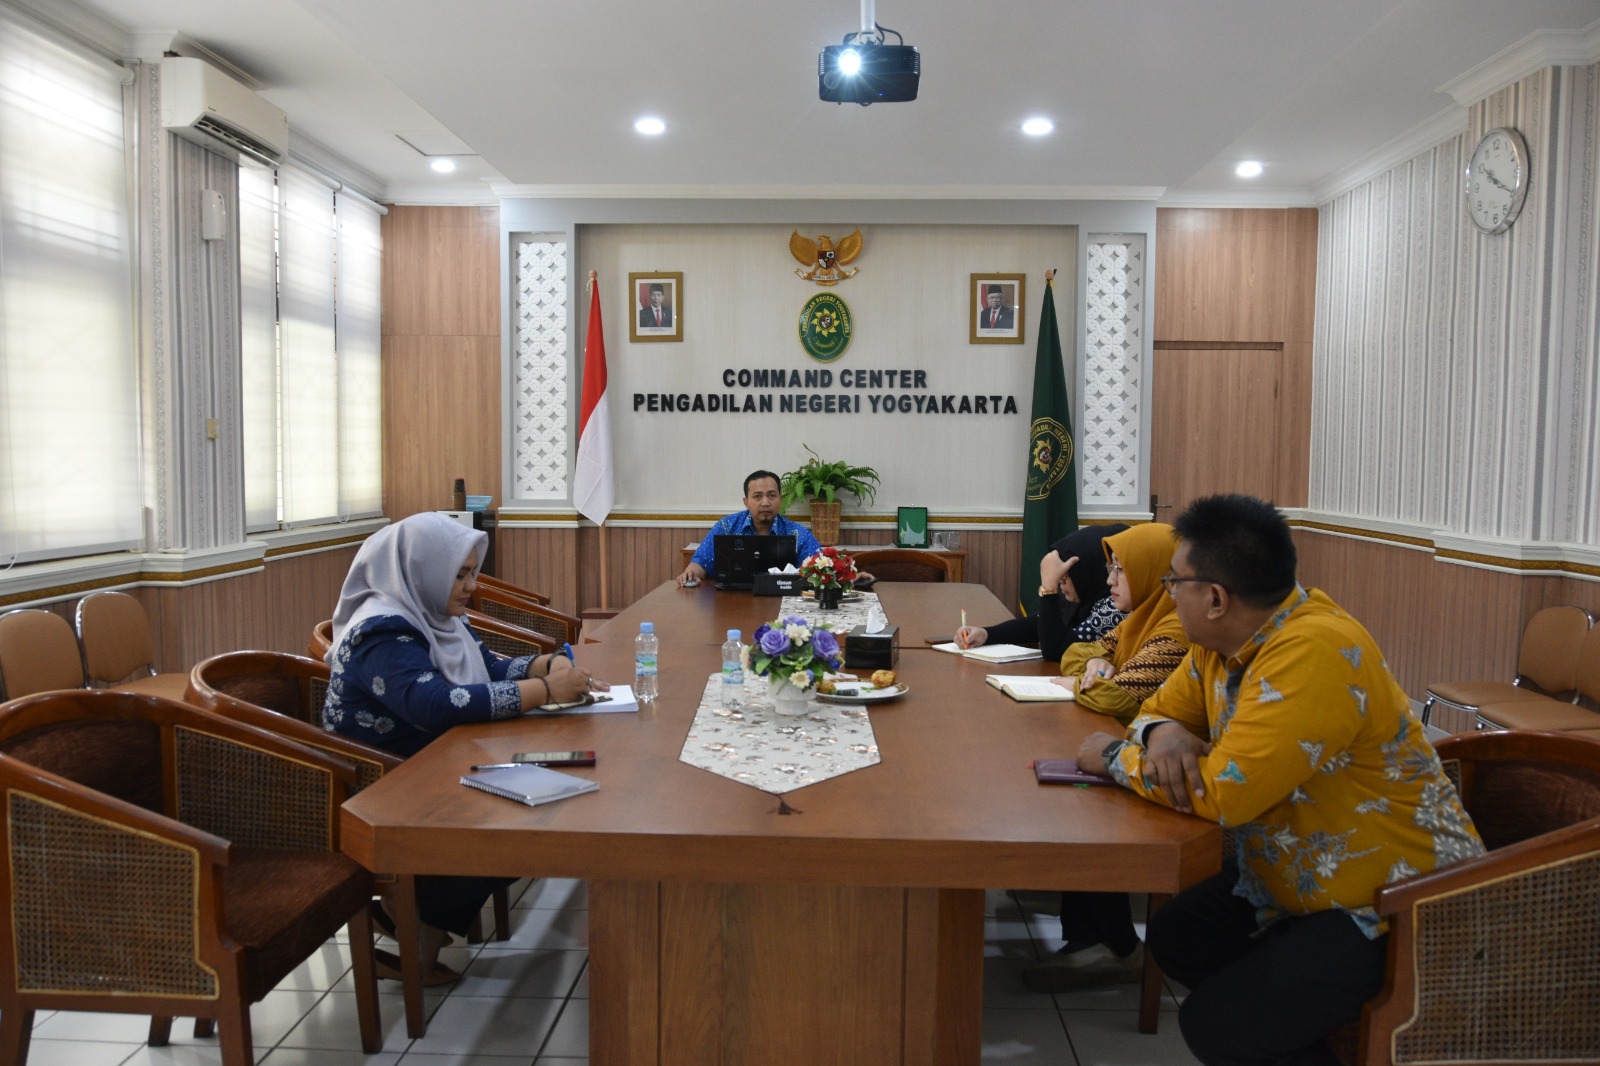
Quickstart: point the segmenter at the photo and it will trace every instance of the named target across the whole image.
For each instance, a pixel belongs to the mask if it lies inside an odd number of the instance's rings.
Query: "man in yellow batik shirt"
[[[1220,874],[1179,894],[1149,923],[1146,944],[1166,973],[1192,989],[1180,1010],[1180,1026],[1192,1052],[1207,1066],[1338,1063],[1322,1038],[1354,1017],[1382,987],[1387,931],[1372,905],[1376,888],[1482,853],[1482,842],[1371,635],[1322,592],[1297,584],[1295,548],[1286,522],[1269,503],[1236,494],[1196,500],[1174,523],[1179,543],[1165,581],[1193,650],[1144,706],[1122,736],[1096,734],[1084,742],[1077,759],[1083,769],[1104,770],[1141,796],[1234,828],[1236,848]]]

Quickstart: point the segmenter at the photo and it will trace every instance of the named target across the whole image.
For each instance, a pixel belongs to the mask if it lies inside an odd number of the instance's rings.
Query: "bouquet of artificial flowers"
[[[801,616],[788,616],[760,626],[754,633],[752,645],[744,649],[745,669],[756,675],[775,680],[785,680],[794,687],[803,690],[810,688],[828,671],[840,667],[839,646],[833,633],[825,629],[815,629]]]
[[[800,573],[813,589],[835,588],[849,589],[858,576],[853,558],[848,554],[834,547],[826,547],[806,559],[799,568]]]

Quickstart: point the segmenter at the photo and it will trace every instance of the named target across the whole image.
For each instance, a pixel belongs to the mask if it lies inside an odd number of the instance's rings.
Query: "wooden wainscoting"
[[[1545,606],[1570,603],[1596,614],[1600,609],[1600,583],[1563,577],[1506,573],[1436,561],[1430,551],[1297,529],[1295,533],[1302,584],[1320,587],[1366,626],[1383,650],[1391,669],[1411,698],[1422,700],[1428,683],[1447,680],[1510,679],[1514,676],[1521,634],[1528,617]]]

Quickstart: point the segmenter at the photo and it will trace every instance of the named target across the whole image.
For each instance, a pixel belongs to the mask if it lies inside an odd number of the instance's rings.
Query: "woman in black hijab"
[[[967,649],[990,643],[1039,644],[1044,659],[1057,662],[1070,644],[1094,642],[1117,625],[1125,616],[1110,599],[1105,554],[1101,542],[1107,537],[1129,528],[1123,523],[1087,526],[1061,539],[1041,561],[1038,616],[1013,619],[987,627],[967,626],[957,631],[954,642]]]

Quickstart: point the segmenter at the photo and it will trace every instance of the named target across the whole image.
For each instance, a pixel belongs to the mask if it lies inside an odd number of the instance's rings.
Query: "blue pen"
[[[560,650],[569,660],[569,662],[575,663],[573,650],[570,643],[563,642]]]

